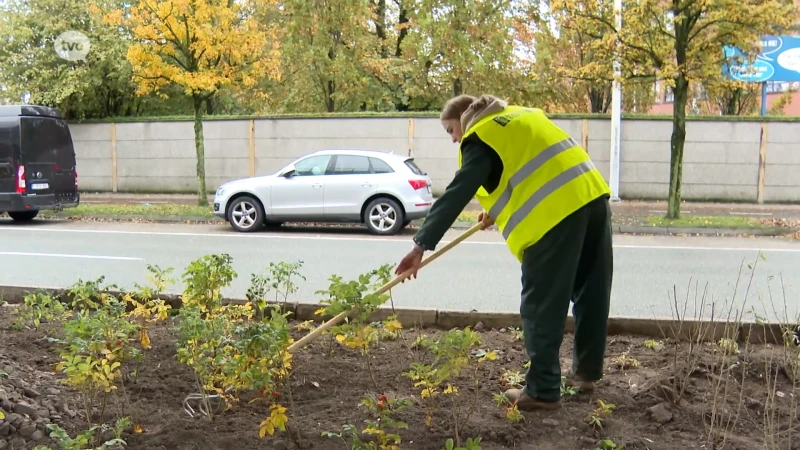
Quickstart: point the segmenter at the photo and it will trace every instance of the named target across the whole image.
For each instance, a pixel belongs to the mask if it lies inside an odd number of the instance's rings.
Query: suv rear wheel
[[[403,212],[397,202],[389,198],[383,197],[372,200],[365,209],[364,216],[364,222],[371,233],[379,235],[392,235],[397,233],[403,228],[403,224],[405,220]]]
[[[37,210],[33,210],[31,211],[24,211],[8,212],[9,217],[10,217],[15,221],[30,221],[34,219],[38,215],[39,211]]]
[[[264,212],[259,202],[254,198],[250,196],[242,196],[233,200],[229,207],[228,215],[228,219],[231,225],[236,231],[243,232],[252,232],[261,229],[264,222]]]

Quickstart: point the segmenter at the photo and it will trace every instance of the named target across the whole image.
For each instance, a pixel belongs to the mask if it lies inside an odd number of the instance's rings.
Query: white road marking
[[[84,230],[78,229],[30,227],[20,228],[10,228],[0,227],[0,232],[35,232],[126,235],[191,237],[254,239],[293,240],[315,240],[356,242],[360,241],[369,242],[394,242],[409,246],[410,236],[396,237],[355,237],[320,235],[296,235],[290,234],[282,235],[274,234],[226,233],[169,232],[155,231],[103,230],[91,229]],[[699,246],[653,245],[621,244],[615,244],[614,248],[634,249],[711,251],[772,252],[800,253],[800,246],[792,248],[727,247]],[[466,240],[459,245],[494,245],[505,246],[505,241],[472,241]],[[444,244],[452,241],[442,240],[439,245]]]
[[[648,212],[655,213],[667,213],[667,210],[648,210]],[[681,213],[692,213],[692,211],[688,211],[682,210]]]
[[[61,254],[45,253],[19,252],[14,252],[0,251],[0,255],[15,256],[53,257],[66,258],[89,259],[116,260],[131,261],[140,261],[144,259],[140,258],[132,257],[89,255]]]
[[[756,212],[738,212],[736,213],[731,213],[731,215],[743,215],[762,216],[770,216],[774,215],[772,213]]]

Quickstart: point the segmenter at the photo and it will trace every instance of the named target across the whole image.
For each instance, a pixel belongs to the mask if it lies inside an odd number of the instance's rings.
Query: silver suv
[[[235,231],[248,232],[288,222],[363,223],[371,233],[381,235],[396,234],[413,220],[426,216],[433,202],[431,178],[417,166],[411,157],[374,151],[354,150],[323,150],[299,158],[274,174],[237,180],[221,185],[216,192],[214,203],[214,214],[228,221]]]

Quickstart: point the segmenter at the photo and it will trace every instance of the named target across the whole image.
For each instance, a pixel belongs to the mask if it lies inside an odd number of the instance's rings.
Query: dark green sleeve
[[[453,223],[475,195],[480,187],[488,180],[493,167],[491,156],[492,149],[481,141],[464,143],[462,150],[462,166],[457,172],[441,197],[435,201],[423,223],[413,240],[426,250],[433,250]]]

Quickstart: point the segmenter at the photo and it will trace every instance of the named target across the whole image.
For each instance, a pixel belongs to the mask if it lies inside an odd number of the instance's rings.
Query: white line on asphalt
[[[667,210],[648,210],[648,212],[657,213],[667,213]],[[688,211],[684,210],[685,211],[681,211],[681,213],[692,213],[692,211]]]
[[[774,215],[772,213],[754,212],[737,212],[735,213],[731,213],[731,215],[743,215],[762,216],[770,216]]]
[[[66,258],[89,259],[115,260],[136,261],[144,260],[142,258],[109,256],[91,255],[60,254],[46,253],[15,252],[0,251],[0,255],[15,256],[54,257]]]
[[[0,228],[0,232],[30,231],[60,233],[107,234],[154,236],[169,236],[252,239],[299,240],[357,241],[378,242],[395,242],[407,245],[411,237],[394,238],[390,237],[344,237],[325,235],[281,235],[273,234],[229,233],[204,233],[114,230],[88,230],[57,228],[26,228]],[[614,244],[614,248],[635,249],[712,251],[771,252],[800,253],[800,247],[790,248],[726,247],[700,246],[650,245],[622,244]],[[466,240],[459,245],[505,245],[504,241],[472,241]],[[449,240],[442,240],[439,244],[447,244]]]

